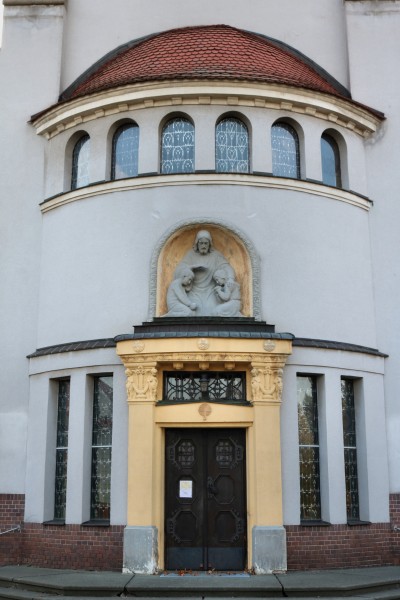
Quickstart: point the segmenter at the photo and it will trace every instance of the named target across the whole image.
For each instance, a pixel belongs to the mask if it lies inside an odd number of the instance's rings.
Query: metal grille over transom
[[[163,401],[176,403],[195,402],[201,402],[242,403],[246,403],[246,381],[244,372],[210,372],[164,372],[164,388]]]

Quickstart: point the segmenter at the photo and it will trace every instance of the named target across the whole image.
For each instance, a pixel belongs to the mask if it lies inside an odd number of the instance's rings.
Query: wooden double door
[[[246,561],[246,534],[245,429],[167,429],[166,434],[166,467],[165,512],[166,570],[244,570]]]

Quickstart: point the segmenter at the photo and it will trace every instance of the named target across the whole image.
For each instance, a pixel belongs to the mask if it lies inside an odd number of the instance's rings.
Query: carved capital
[[[155,403],[157,399],[158,373],[156,366],[156,363],[150,364],[140,364],[142,363],[129,365],[125,372],[127,377],[126,384],[128,398],[128,402],[143,401],[147,401]]]
[[[283,379],[283,366],[277,361],[271,361],[267,363],[256,363],[252,362],[251,367],[251,381],[252,399],[253,403],[261,402],[276,403],[280,403],[282,399]]]

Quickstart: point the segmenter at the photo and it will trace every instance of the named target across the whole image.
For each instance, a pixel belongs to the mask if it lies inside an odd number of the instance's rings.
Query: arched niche
[[[235,271],[236,281],[240,284],[242,304],[241,313],[245,316],[260,319],[259,274],[259,259],[251,242],[238,230],[226,224],[214,222],[204,219],[199,219],[194,222],[181,224],[172,229],[163,236],[153,254],[150,293],[150,319],[164,315],[167,311],[166,296],[168,288],[173,279],[175,269],[189,250],[193,247],[197,232],[205,229],[210,232],[213,242],[213,247],[225,257]]]

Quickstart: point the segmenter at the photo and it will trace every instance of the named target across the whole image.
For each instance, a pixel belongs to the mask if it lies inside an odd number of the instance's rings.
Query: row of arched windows
[[[169,120],[162,129],[161,138],[160,172],[164,174],[195,173],[194,155],[195,151],[195,127],[188,118],[178,117]],[[246,124],[237,117],[228,117],[218,122],[215,135],[215,169],[217,173],[250,173],[249,133]],[[283,120],[272,124],[271,133],[272,159],[272,175],[282,177],[300,179],[300,147],[298,134],[293,126]],[[111,180],[138,176],[139,136],[139,127],[133,122],[119,127],[113,136],[112,145]],[[342,187],[339,146],[331,135],[324,133],[321,138],[322,180],[324,184],[336,187]],[[90,137],[86,133],[78,140],[73,149],[71,189],[76,189],[89,184],[89,167]]]

